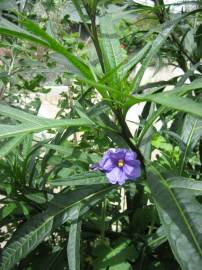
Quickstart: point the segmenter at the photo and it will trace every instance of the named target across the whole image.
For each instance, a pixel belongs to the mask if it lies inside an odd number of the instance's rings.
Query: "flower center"
[[[119,162],[117,163],[118,167],[123,167],[124,165],[124,161],[121,159],[117,161]]]

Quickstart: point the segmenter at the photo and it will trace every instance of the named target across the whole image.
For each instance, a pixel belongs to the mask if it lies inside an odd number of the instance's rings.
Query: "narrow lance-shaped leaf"
[[[81,227],[81,223],[83,223],[79,219],[80,214],[81,206],[79,203],[75,208],[75,220],[70,226],[68,242],[67,249],[67,254],[68,260],[69,270],[80,270],[80,245]]]
[[[191,98],[181,97],[182,96],[193,90],[200,89],[202,88],[202,80],[200,79],[192,82],[191,84],[187,85],[182,85],[184,86],[174,88],[172,91],[167,91],[162,93],[156,94],[142,95],[130,96],[127,103],[126,107],[130,107],[132,105],[140,102],[149,101],[157,103],[169,108],[174,109],[192,114],[200,118],[202,118],[202,108],[200,103],[193,100]]]
[[[168,93],[163,93],[161,94],[151,95],[145,98],[145,100],[154,102],[162,105],[166,107],[178,110],[184,112],[192,114],[196,116],[197,117],[202,118],[202,108],[201,103],[195,101],[189,98],[181,97]]]
[[[143,154],[145,159],[150,159],[151,157],[151,149],[152,151],[151,143],[151,139],[154,132],[154,129],[152,125],[150,125],[150,126],[142,137],[139,141],[139,148],[142,153]],[[155,109],[155,105],[153,104],[151,104],[151,106],[149,110],[149,113],[147,119],[149,119],[153,114]]]
[[[91,126],[86,120],[78,118],[78,119],[59,120],[55,120],[47,119],[47,120],[42,122],[42,124],[39,120],[39,123],[34,125],[30,123],[25,123],[18,125],[0,125],[0,138],[5,138],[12,137],[18,135],[27,134],[42,131],[48,129],[55,128],[57,129],[70,127],[74,127]]]
[[[202,120],[200,120],[196,118],[191,116],[192,115],[187,115],[185,118],[182,130],[181,136],[182,142],[182,146],[186,145],[185,146],[185,149],[183,146],[182,149],[180,160],[180,175],[182,175],[186,160],[190,154],[191,151],[196,145],[199,141],[202,136]]]
[[[151,165],[148,169],[148,179],[147,181],[156,204],[159,215],[166,235],[172,250],[176,258],[183,270],[200,270],[202,263],[202,207],[197,201],[197,197],[202,195],[202,182],[175,176],[177,177],[167,177],[158,171],[158,169]]]
[[[151,235],[148,240],[148,245],[151,249],[155,249],[161,245],[162,244],[166,242],[167,240],[163,227],[164,226],[162,226],[158,228],[156,232]]]
[[[147,54],[142,64],[131,85],[131,92],[136,91],[137,91],[138,88],[141,82],[143,76],[146,69],[150,63],[152,59],[156,54],[160,48],[166,41],[171,32],[175,29],[176,25],[183,19],[192,14],[199,12],[201,12],[201,9],[198,9],[182,15],[176,18],[175,19],[165,23],[162,26],[162,30],[158,35],[157,37],[153,42],[152,46],[150,50]]]
[[[23,16],[22,17],[21,24],[29,31],[34,34],[41,37],[42,38],[48,43],[50,48],[59,53],[65,56],[74,66],[76,68],[86,77],[88,78],[92,78],[92,75],[88,66],[77,56],[78,57],[75,56],[71,53],[55,39],[53,38],[46,32],[37,25],[30,20]]]
[[[78,126],[76,127],[85,126],[92,126],[94,122],[90,122],[86,119],[79,118],[77,119],[60,119],[62,120],[49,119],[36,116],[8,106],[2,105],[0,105],[0,114],[13,118],[22,122],[22,124],[12,125],[3,125],[5,124],[0,125],[0,138],[5,138],[12,137],[17,135],[21,135],[29,133],[38,132],[46,129],[57,128],[72,126]]]
[[[24,122],[33,122],[31,123],[36,124],[39,120],[40,119],[44,119],[46,118],[39,117],[35,115],[25,112],[22,110],[9,106],[1,104],[0,105],[0,114],[6,116],[10,117],[12,119],[19,120],[17,121]]]
[[[15,149],[17,145],[18,145],[22,142],[25,137],[25,135],[21,135],[17,137],[15,137],[11,139],[7,142],[4,144],[3,145],[0,149],[0,157],[6,156],[6,155],[14,149]]]
[[[87,187],[69,192],[66,194],[60,194],[54,199],[50,202],[48,209],[44,212],[36,216],[32,217],[32,219],[25,223],[16,231],[11,239],[4,249],[0,261],[0,270],[8,270],[15,266],[15,264],[23,258],[39,245],[47,236],[59,226],[63,224],[68,221],[74,222],[75,218],[75,207],[80,204],[82,204],[82,208],[80,212],[80,216],[85,214],[92,206],[96,204],[105,196],[111,191],[113,187],[109,186],[102,188],[99,186],[95,186],[91,187]]]
[[[144,60],[133,81],[132,82],[131,87],[131,91],[136,91],[139,86],[145,71],[153,57],[158,51],[159,49],[167,39],[167,38],[169,35],[174,29],[177,24],[180,20],[179,18],[167,23],[166,22],[164,26],[163,24],[163,30],[159,33],[157,37],[153,42],[152,46],[150,50],[146,56]]]
[[[79,148],[74,146],[73,144],[66,147],[62,146],[62,145],[44,144],[44,147],[48,149],[52,149],[63,155],[68,158],[69,161],[75,161],[73,162],[79,161],[87,163],[87,164],[92,163],[96,163],[100,158],[97,154],[87,153],[82,150],[84,149],[79,149]],[[76,178],[75,176],[74,178]]]
[[[148,43],[148,44],[144,46],[141,50],[134,54],[134,56],[130,56],[130,57],[127,62],[127,63],[121,66],[120,69],[122,70],[121,75],[122,77],[126,77],[129,71],[137,65],[146,55],[151,47],[151,43]]]
[[[108,182],[106,177],[105,174],[104,174],[100,172],[87,172],[89,173],[84,173],[71,176],[67,177],[68,178],[55,179],[49,182],[50,185],[57,186],[71,186],[88,185],[92,185],[107,184]]]
[[[105,72],[109,72],[113,69],[117,67],[123,60],[124,59],[123,54],[118,37],[117,36],[113,23],[112,18],[110,14],[108,14],[100,18],[100,29],[101,35],[100,39],[105,69]],[[113,83],[118,83],[120,80],[120,70],[116,70],[118,71],[113,75],[112,79]]]
[[[0,18],[0,34],[8,35],[27,40],[37,43],[45,47],[47,47],[53,50],[66,57],[67,60],[82,74],[87,78],[92,78],[92,74],[89,68],[82,60],[75,56],[71,53],[63,46],[56,40],[54,39],[50,36],[42,29],[36,24],[23,16],[19,14],[20,19],[21,18],[20,22],[28,31],[18,26],[16,28],[16,25],[10,22],[3,18]]]
[[[192,73],[193,72],[192,67],[188,72],[183,75],[180,81],[174,89],[175,90],[170,91],[170,93],[172,93],[177,94],[181,96],[195,89],[200,89],[202,84],[202,80],[201,79],[193,81],[191,84],[187,85],[183,85],[187,78],[188,78],[188,74]],[[142,140],[147,131],[156,119],[164,112],[169,110],[169,107],[167,107],[161,106],[157,111],[153,113],[151,117],[149,118],[141,131],[139,138],[139,142],[138,143]],[[133,102],[131,97],[126,106],[126,109],[131,106],[131,105]],[[139,99],[135,99],[135,103],[137,103]]]
[[[41,39],[36,35],[34,35],[30,33],[24,29],[17,25],[9,21],[2,17],[0,17],[0,33],[4,35],[7,35],[12,36],[30,41],[37,43],[45,47],[47,47],[49,46],[47,42]]]

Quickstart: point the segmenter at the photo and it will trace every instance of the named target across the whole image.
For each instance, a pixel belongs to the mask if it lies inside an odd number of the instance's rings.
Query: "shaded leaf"
[[[196,197],[202,194],[202,182],[180,177],[166,177],[158,171],[152,164],[148,169],[148,184],[151,190],[154,199],[156,203],[157,208],[164,230],[173,252],[178,262],[181,266],[183,270],[200,270],[202,263],[202,209],[201,205],[197,202]]]
[[[75,208],[75,213],[76,211],[75,217],[75,221],[71,224],[69,232],[69,235],[67,249],[67,254],[68,260],[69,270],[80,270],[80,242],[81,226],[81,222],[79,219],[81,207],[81,205],[77,205]]]
[[[183,19],[190,15],[202,11],[200,10],[194,10],[194,11],[184,14],[172,20],[167,22],[162,25],[162,31],[158,34],[157,38],[153,41],[152,46],[150,50],[147,54],[142,64],[131,85],[131,91],[137,91],[143,76],[146,69],[150,63],[152,59],[156,54],[159,50],[160,48],[166,41],[171,32],[175,29],[176,25]]]
[[[87,172],[89,173],[84,173],[76,175],[71,176],[67,177],[69,178],[55,179],[49,182],[49,184],[56,186],[71,186],[88,185],[92,185],[107,184],[108,182],[107,178],[106,178],[105,174],[104,174],[100,172]]]
[[[191,116],[192,115],[187,115],[185,118],[182,130],[181,137],[182,142],[182,146],[186,146],[182,148],[182,152],[180,160],[180,175],[182,174],[184,167],[186,161],[190,153],[199,141],[202,136],[202,120],[200,120]]]
[[[81,215],[85,214],[89,209],[103,198],[107,193],[111,191],[112,187],[106,187],[102,188],[99,186],[93,187],[88,187],[72,191],[67,194],[60,194],[53,199],[49,204],[48,209],[44,212],[33,217],[29,221],[24,224],[16,231],[11,239],[2,252],[2,256],[0,260],[0,265],[2,270],[6,270],[10,269],[30,252],[35,248],[54,230],[59,226],[68,221],[74,222],[76,213],[75,210],[76,205],[84,203],[82,208],[80,214]]]
[[[9,152],[16,148],[16,146],[20,144],[23,140],[25,137],[25,135],[21,135],[17,137],[15,137],[13,138],[9,140],[9,141],[4,144],[3,145],[0,149],[0,157],[6,156]]]
[[[96,260],[94,262],[94,269],[101,270],[105,269],[109,267],[109,269],[117,269],[114,267],[119,267],[120,265],[124,263],[126,264],[123,266],[128,268],[125,269],[131,269],[130,264],[129,264],[125,263],[128,260],[134,260],[137,254],[135,249],[130,240],[126,239],[119,239],[116,244],[114,248],[108,248],[104,246],[101,246],[102,252],[102,256]]]

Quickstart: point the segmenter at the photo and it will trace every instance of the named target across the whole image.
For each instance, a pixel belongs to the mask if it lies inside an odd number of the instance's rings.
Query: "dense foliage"
[[[201,104],[202,74],[202,12],[199,1],[177,5],[166,5],[163,0],[155,0],[152,5],[144,5],[139,1],[75,0],[70,1],[64,0],[0,0],[0,99],[0,138],[1,142],[0,151],[0,237],[1,247],[0,270],[14,269],[23,270],[47,269],[140,270],[178,270],[202,270],[202,184],[201,180],[202,144],[202,108]],[[134,151],[141,163],[141,177],[135,180],[127,180],[124,185],[111,184],[103,171],[90,169],[92,165],[100,161],[106,151],[111,148],[122,148]],[[42,94],[51,94],[52,86],[68,86],[68,90],[60,93],[55,120],[39,116]],[[162,76],[161,80],[144,83],[143,76],[150,67],[156,73],[169,66],[182,72],[168,80]],[[132,108],[139,117],[138,123],[129,123],[126,119],[127,114]],[[132,133],[131,124],[137,128]]]

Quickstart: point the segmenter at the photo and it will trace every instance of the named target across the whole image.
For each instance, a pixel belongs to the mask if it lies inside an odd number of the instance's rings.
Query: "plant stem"
[[[85,1],[81,1],[83,2],[83,5],[91,21],[91,32],[88,26],[87,25],[87,29],[94,44],[101,67],[103,72],[105,72],[104,63],[102,55],[101,47],[100,46],[97,32],[96,21],[96,13],[97,1],[94,2],[94,6],[93,7],[89,7],[88,4],[85,3]]]
[[[160,107],[160,109],[158,111],[154,112],[154,113],[147,121],[147,123],[141,131],[138,139],[138,144],[139,146],[141,142],[149,128],[151,127],[153,123],[161,114],[167,110],[167,108],[165,107]]]
[[[198,63],[192,59],[192,58],[186,51],[182,45],[182,44],[175,34],[176,33],[171,33],[171,35],[169,38],[172,43],[176,44],[176,45],[178,48],[178,54],[176,58],[177,61],[181,69],[186,73],[188,69],[187,64],[186,58],[191,62],[189,63],[194,64]],[[166,22],[166,18],[168,18],[166,9],[165,8],[164,1],[162,0],[155,0],[155,6],[158,7],[157,12],[156,10],[156,15],[161,25],[162,24]],[[200,66],[196,69],[201,73],[202,71],[202,70]],[[191,77],[190,80],[192,81],[194,78]]]
[[[130,148],[137,153],[138,158],[141,162],[144,169],[144,158],[139,149],[133,144],[131,140],[133,137],[125,121],[125,119],[121,111],[121,109],[117,109],[115,112],[115,114],[119,123],[119,124],[121,127],[121,133],[123,137],[127,143]]]
[[[101,220],[102,227],[101,228],[101,238],[102,242],[104,242],[105,234],[105,224],[106,212],[107,204],[107,200],[106,197],[102,203],[102,207]]]
[[[96,17],[95,15],[92,19],[91,17],[92,33],[92,39],[97,53],[100,64],[103,72],[105,72],[104,63],[102,55],[101,47],[100,46],[97,32],[96,21]]]

